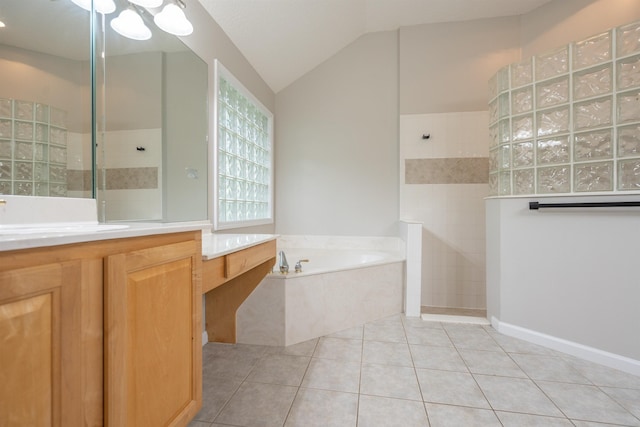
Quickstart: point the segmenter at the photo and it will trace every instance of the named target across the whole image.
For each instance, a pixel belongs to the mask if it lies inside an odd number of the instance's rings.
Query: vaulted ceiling
[[[394,30],[400,27],[430,23],[459,21],[525,14],[551,0],[198,0],[206,9],[272,89],[276,93],[364,34],[370,32]]]

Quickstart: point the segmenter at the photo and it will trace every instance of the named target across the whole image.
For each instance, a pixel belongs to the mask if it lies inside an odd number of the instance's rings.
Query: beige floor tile
[[[302,387],[338,391],[357,393],[359,391],[360,371],[360,363],[347,361],[312,358],[302,383]]]
[[[319,341],[314,353],[313,356],[319,358],[350,361],[360,363],[362,356],[362,340],[340,338],[322,337]]]
[[[216,423],[250,427],[254,426],[271,427],[281,427],[284,423],[297,391],[296,387],[267,384],[244,382],[239,389],[216,418]]]
[[[635,416],[640,419],[640,390],[608,387],[600,387],[600,389],[608,395],[614,400]]]
[[[210,371],[206,370],[203,373],[203,389],[202,400],[203,402],[201,410],[196,415],[194,419],[199,421],[208,422],[213,422],[220,411],[238,389],[242,383],[241,381],[216,378],[212,376]]]
[[[410,348],[415,368],[422,368],[443,370],[465,372],[469,372],[466,365],[455,348],[449,347],[428,346],[411,344]]]
[[[377,364],[401,366],[413,367],[413,363],[408,345],[405,343],[401,343],[374,341],[364,341],[362,362],[368,364]]]
[[[300,385],[310,362],[311,358],[303,356],[295,356],[283,354],[264,355],[256,364],[248,376],[246,380],[251,382],[255,382],[275,384],[296,386]]]
[[[453,326],[444,325],[444,328],[456,348],[461,349],[493,351],[504,351],[486,331],[485,329],[479,326],[467,326],[451,325]]]
[[[501,427],[501,423],[496,416],[493,411],[489,410],[437,404],[425,403],[429,420],[431,427],[497,427]]]
[[[491,407],[471,374],[458,372],[444,371],[421,369],[417,369],[416,371],[424,402],[437,403],[491,409]]]
[[[563,415],[550,399],[540,390],[534,382],[528,379],[499,377],[497,376],[473,375],[494,410],[525,413],[536,415],[544,415],[558,417],[562,417]]]
[[[514,426],[554,426],[601,427],[617,425],[640,426],[640,377],[629,374],[500,334],[490,327],[431,322],[396,315],[321,338],[286,347],[208,343],[203,348],[203,407],[189,427],[254,426],[302,426],[357,426],[428,426],[427,415],[432,426]]]
[[[585,385],[537,381],[537,383],[545,393],[564,413],[568,418],[588,421],[599,422],[625,425],[630,426],[640,426],[640,420],[634,416],[597,387]]]
[[[358,394],[302,388],[298,392],[289,415],[286,420],[285,427],[345,427],[356,426],[358,403]]]
[[[497,411],[496,414],[502,423],[504,427],[571,427],[573,426],[572,422],[565,418],[557,418],[533,415]]]
[[[407,342],[404,328],[402,322],[399,317],[391,318],[365,324],[364,329],[364,340],[369,340],[391,342]]]
[[[411,344],[427,345],[436,346],[453,347],[453,343],[444,329],[440,328],[425,328],[405,325],[405,329],[407,337],[407,341]]]
[[[458,350],[461,356],[471,373],[489,375],[495,375],[509,377],[526,378],[527,376],[521,368],[504,352],[500,351],[501,352],[478,350]]]
[[[361,375],[360,393],[363,394],[404,399],[417,400],[422,400],[414,368],[384,365],[363,365]]]
[[[585,384],[592,384],[589,380],[575,369],[567,362],[561,358],[556,356],[532,354],[511,354],[510,356],[516,363],[531,379],[538,380],[545,380]]]
[[[624,388],[640,389],[640,376],[635,376],[628,373],[570,356],[564,358],[579,372],[591,381],[594,385]]]
[[[374,396],[360,395],[358,414],[358,427],[424,427],[429,425],[423,402]]]

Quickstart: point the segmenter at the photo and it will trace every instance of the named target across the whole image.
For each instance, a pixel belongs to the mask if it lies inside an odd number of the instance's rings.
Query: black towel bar
[[[589,208],[612,207],[640,207],[640,201],[630,201],[628,202],[596,202],[574,203],[549,203],[529,202],[529,210],[537,210],[545,208]]]

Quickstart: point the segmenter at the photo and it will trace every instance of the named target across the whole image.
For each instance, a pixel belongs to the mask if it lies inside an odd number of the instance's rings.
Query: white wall
[[[640,309],[640,289],[637,272],[638,256],[640,252],[640,216],[637,211],[614,209],[573,209],[529,211],[528,204],[529,200],[545,202],[635,200],[638,196],[603,196],[599,197],[512,198],[487,200],[487,245],[488,315],[508,324],[637,360],[640,368]]]
[[[344,235],[396,236],[398,224],[398,165],[397,32],[382,32],[363,36],[330,59],[277,94],[275,127],[276,141],[275,151],[276,183],[276,232],[281,234]]]
[[[90,75],[87,62],[71,60],[54,56],[26,50],[5,45],[0,45],[0,69],[2,73],[0,80],[0,97],[38,102],[67,111],[66,126],[70,132],[86,132],[90,130],[91,112],[91,99],[88,91]]]
[[[478,111],[487,109],[488,95],[487,91],[489,78],[501,67],[519,59],[519,17],[506,17],[468,21],[420,25],[400,28],[400,77],[399,82],[400,114],[409,114]]]
[[[205,196],[208,192],[207,156],[209,152],[207,137],[208,130],[207,123],[208,118],[207,97],[207,65],[191,53],[180,52],[164,54],[164,101],[163,184],[164,191],[163,204],[163,221],[203,220],[207,218],[208,201]]]

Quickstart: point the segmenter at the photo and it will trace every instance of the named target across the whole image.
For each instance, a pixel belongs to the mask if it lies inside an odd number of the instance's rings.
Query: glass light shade
[[[163,2],[163,0],[129,0],[131,4],[132,3],[142,7],[149,8],[155,8],[161,6]]]
[[[149,28],[145,26],[143,20],[137,13],[130,9],[124,9],[118,17],[113,19],[110,24],[114,30],[125,37],[136,40],[147,40],[151,38],[151,32]]]
[[[193,31],[193,27],[186,17],[183,11],[176,4],[170,3],[165,6],[161,12],[155,15],[154,21],[158,27],[166,32],[179,36],[185,36],[191,34]]]
[[[108,14],[113,12],[116,10],[116,6],[113,0],[95,0],[94,2],[96,11],[102,14]],[[84,9],[90,11],[91,9],[91,0],[72,0],[72,2]]]

